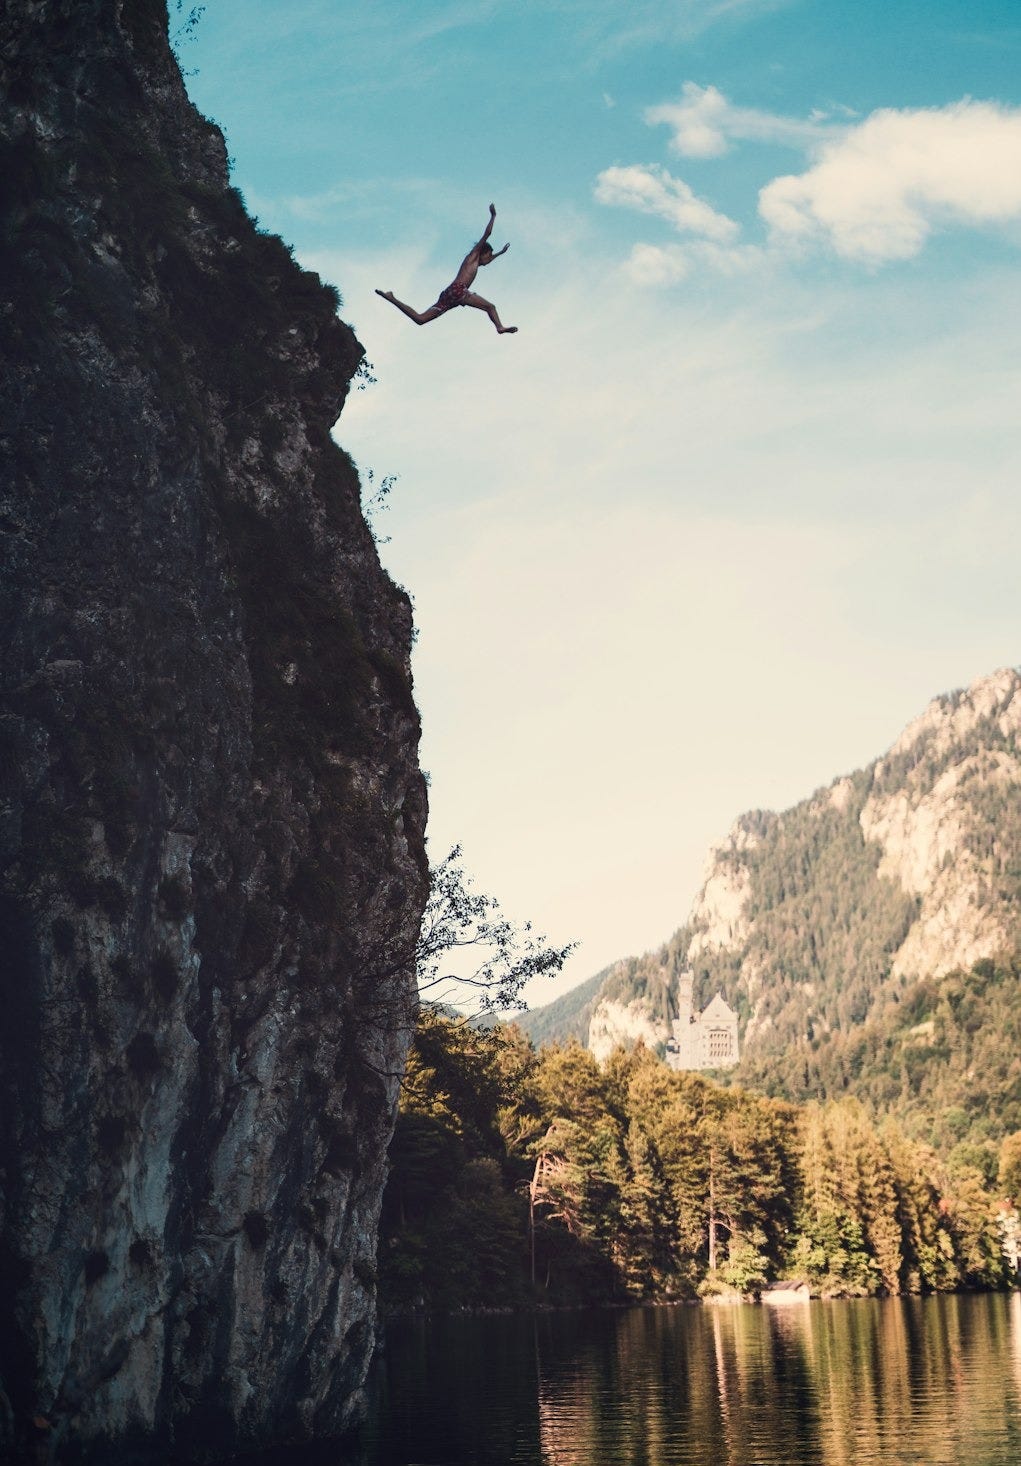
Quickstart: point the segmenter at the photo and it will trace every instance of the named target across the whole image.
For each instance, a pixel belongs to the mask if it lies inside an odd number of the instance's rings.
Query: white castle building
[[[732,1067],[739,1061],[738,1017],[719,992],[701,1013],[695,1014],[692,1007],[693,975],[687,972],[681,974],[678,981],[678,1017],[672,1021],[673,1037],[666,1044],[666,1064],[674,1070],[700,1070]]]

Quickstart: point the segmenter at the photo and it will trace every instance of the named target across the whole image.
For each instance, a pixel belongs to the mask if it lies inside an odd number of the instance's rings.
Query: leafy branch
[[[533,978],[558,973],[577,943],[553,946],[528,923],[516,924],[503,915],[497,898],[475,891],[461,864],[462,848],[457,844],[431,873],[430,892],[415,953],[419,996],[432,1004],[451,1004],[461,1008],[469,997],[474,1008],[467,1018],[523,1007],[521,991]]]
[[[200,21],[207,8],[205,4],[191,6],[188,10],[186,16],[176,30],[171,33],[170,40],[172,46],[181,41],[192,39]],[[177,15],[181,16],[184,12],[185,0],[176,0],[175,10]]]
[[[367,469],[363,471],[364,480],[362,498],[362,512],[377,547],[389,543],[390,537],[377,534],[376,522],[377,516],[389,509],[389,497],[397,480],[397,475],[386,475],[376,485],[374,469]]]
[[[207,7],[205,4],[191,5],[185,13],[185,0],[176,0],[175,12],[178,17],[182,17],[181,22],[169,36],[169,41],[172,52],[180,63],[180,46],[193,39],[200,21]],[[198,69],[194,68],[182,74],[186,76],[198,75]]]

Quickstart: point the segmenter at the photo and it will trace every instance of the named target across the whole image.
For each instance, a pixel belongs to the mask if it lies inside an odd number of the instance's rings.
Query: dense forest
[[[904,1126],[881,1114],[885,1102],[878,1086],[875,1109],[854,1096],[800,1105],[669,1070],[646,1048],[616,1051],[603,1067],[576,1041],[537,1050],[514,1024],[481,1030],[425,1008],[412,1052],[392,1152],[380,1250],[380,1281],[386,1306],[448,1309],[748,1294],[781,1277],[803,1278],[822,1296],[1001,1287],[1015,1278],[1021,1222],[1010,1198],[1021,1191],[1021,1134],[1014,1111],[992,1114],[980,1139],[964,1140],[971,1123],[944,1113],[941,1123],[957,1141],[949,1148],[920,1123]],[[960,990],[943,985],[932,1018],[917,1017],[927,1047],[940,1045],[952,1020],[967,1032],[970,981],[995,985],[995,971],[961,978]],[[920,993],[910,1016],[929,1012]],[[907,1051],[907,1083],[918,1077]]]
[[[940,1151],[977,1166],[991,1184],[996,1175],[998,1138],[1021,1127],[1021,1007],[1018,1002],[1021,959],[981,960],[970,969],[902,985],[870,1022],[844,1032],[833,1032],[794,1044],[785,1053],[764,1058],[749,1056],[741,1065],[739,1081],[765,1093],[802,1101],[810,1097],[829,1100],[855,1095],[874,1113],[893,1115],[908,1135],[928,1142]]]

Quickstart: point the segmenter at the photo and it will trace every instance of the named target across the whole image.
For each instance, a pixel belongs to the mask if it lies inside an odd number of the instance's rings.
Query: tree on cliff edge
[[[448,1004],[461,1009],[471,1005],[471,1017],[523,1007],[520,996],[525,985],[535,977],[557,974],[577,944],[572,942],[560,947],[549,945],[545,936],[535,934],[530,922],[517,925],[504,917],[497,898],[475,891],[461,863],[461,846],[454,846],[444,860],[430,871],[430,890],[416,952],[419,999],[434,1004]]]

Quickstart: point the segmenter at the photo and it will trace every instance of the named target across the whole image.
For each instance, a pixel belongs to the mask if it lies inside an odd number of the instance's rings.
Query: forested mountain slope
[[[980,959],[971,969],[919,980],[889,998],[865,1024],[793,1045],[784,1053],[749,1053],[736,1072],[740,1083],[773,1095],[799,1099],[838,1100],[850,1094],[866,1102],[875,1116],[894,1115],[909,1134],[922,1137],[947,1155],[964,1146],[972,1163],[991,1174],[989,1153],[982,1160],[977,1152],[1021,1127],[1021,960]]]
[[[892,1035],[898,1029],[897,1005],[918,984],[1018,950],[1021,921],[1021,674],[1006,668],[932,701],[883,757],[781,814],[755,810],[742,816],[709,856],[703,882],[687,921],[660,949],[609,968],[592,1012],[587,1043],[602,1058],[620,1041],[665,1042],[679,972],[692,968],[698,1005],[720,990],[740,1014],[744,1059],[736,1076],[789,1094],[827,1093],[854,1087],[855,1074],[828,1071],[844,1038],[861,1034],[862,1025],[884,1022]]]
[[[549,1041],[563,1041],[574,1039],[584,1043],[588,1036],[592,1013],[611,969],[607,968],[547,1005],[514,1016],[514,1020],[536,1045],[540,1046]]]

